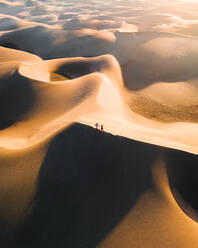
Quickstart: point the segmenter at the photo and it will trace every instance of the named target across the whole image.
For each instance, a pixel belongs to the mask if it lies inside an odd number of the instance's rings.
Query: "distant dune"
[[[198,248],[198,192],[197,173],[198,135],[197,131],[198,119],[198,44],[196,28],[198,23],[197,2],[178,0],[173,3],[153,0],[139,1],[108,1],[47,1],[23,0],[14,1],[0,0],[0,201],[0,247],[5,248],[97,248]],[[104,131],[96,129],[95,123],[103,125]]]

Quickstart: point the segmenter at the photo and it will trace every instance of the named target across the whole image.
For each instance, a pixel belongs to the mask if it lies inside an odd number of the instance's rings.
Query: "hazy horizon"
[[[130,32],[130,24],[136,25],[138,30],[141,31],[167,32],[191,35],[197,36],[198,18],[197,7],[198,9],[198,1],[183,0],[171,1],[141,0],[137,1],[133,0],[97,1],[48,1],[47,0],[43,1],[25,0],[12,1],[0,0],[0,14],[16,17],[28,22],[35,22],[47,24],[52,26],[66,30],[87,28],[98,29],[119,29],[120,23],[125,21],[128,25],[126,31]],[[0,31],[13,29],[13,22],[8,20],[0,20]]]

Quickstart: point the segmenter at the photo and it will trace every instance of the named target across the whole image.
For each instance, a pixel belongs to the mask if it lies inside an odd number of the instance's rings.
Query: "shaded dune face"
[[[114,41],[115,37],[111,32],[105,31],[99,31],[86,29],[77,31],[65,31],[59,28],[57,29],[52,28],[47,25],[41,24],[37,25],[33,24],[29,27],[25,27],[21,29],[17,29],[7,33],[3,33],[0,37],[0,44],[5,44],[10,43],[14,44],[24,51],[32,53],[45,59],[59,58],[66,57],[77,57],[82,56],[91,57],[106,54],[110,51]],[[26,37],[26,39],[23,38]]]
[[[16,29],[11,32],[3,34],[0,38],[0,42],[3,46],[8,47],[5,45],[9,43],[13,46],[21,47],[19,48],[22,50],[28,52],[33,53],[39,56],[41,55],[41,44],[45,43],[45,49],[50,49],[52,45],[50,41],[52,40],[51,34],[50,30],[49,30],[41,25],[35,26],[31,27],[25,27],[21,29]],[[32,44],[32,38],[33,38],[32,34],[37,34],[35,39],[34,37],[34,41]],[[25,35],[26,39],[24,41],[24,37]]]
[[[136,49],[131,51],[134,53],[128,61],[121,64],[124,82],[126,87],[131,91],[139,91],[157,82],[165,82],[169,83],[184,82],[188,82],[193,79],[197,79],[198,75],[197,69],[198,53],[198,41],[196,38],[192,38],[167,34],[154,33],[149,34],[145,33],[141,34],[141,33],[136,35],[133,39],[133,43],[137,43],[135,47]]]
[[[8,48],[20,50],[20,47],[14,43],[8,42],[0,42],[0,46],[2,46]]]
[[[80,61],[80,59],[75,60],[77,61],[65,61],[65,63],[59,65],[57,69],[55,69],[55,72],[61,75],[63,75],[69,78],[75,78],[92,73],[92,72],[97,71],[93,65],[92,67],[92,62],[88,60],[89,61],[83,61],[85,60]],[[54,66],[54,59],[52,62]],[[50,62],[49,60],[49,62],[48,65]]]
[[[38,178],[38,189],[33,202],[32,201],[33,210],[26,223],[22,231],[18,247],[41,247],[45,246],[52,247],[95,247],[132,207],[144,191],[151,186],[151,174],[150,169],[159,149],[153,146],[136,142],[120,137],[115,137],[109,134],[99,132],[87,126],[78,124],[74,124],[52,140],[40,170]],[[144,151],[144,157],[142,157],[142,151]]]
[[[32,86],[28,81],[28,79],[23,77],[15,70],[14,72],[5,76],[1,79],[0,80],[0,117],[1,115],[0,122],[0,129],[4,129],[18,121],[22,121],[23,117],[32,109],[35,101],[36,96],[34,90]]]
[[[169,179],[169,184],[177,190],[182,196],[186,204],[192,206],[196,212],[198,211],[195,198],[197,185],[196,180],[192,180],[189,176],[196,173],[197,156],[178,151],[166,149],[156,146],[101,132],[85,125],[78,124],[74,124],[69,128],[61,132],[50,142],[49,147],[39,171],[37,185],[37,191],[35,196],[29,207],[31,209],[30,214],[26,217],[26,221],[16,233],[12,236],[14,243],[9,243],[9,238],[1,237],[2,244],[6,246],[8,244],[12,247],[56,247],[89,248],[96,247],[104,238],[108,239],[108,235],[120,222],[124,218],[132,211],[145,193],[149,190],[154,190],[162,201],[164,196],[163,196],[153,183],[153,166],[161,154],[165,162],[166,168]],[[169,187],[161,182],[161,176],[157,175],[158,184],[163,188]],[[156,232],[153,237],[158,241],[159,232]],[[148,209],[147,217],[155,210]],[[188,184],[188,199],[185,190]],[[118,248],[122,245],[118,237]],[[186,212],[182,205],[182,207],[189,216],[192,212]],[[184,217],[181,213],[180,217],[182,221]],[[182,166],[182,170],[178,171],[180,166]],[[180,230],[179,226],[174,229]],[[191,160],[190,169],[188,166]],[[169,245],[173,240],[168,241]],[[171,195],[170,190],[167,195]],[[131,247],[129,243],[126,247]],[[187,176],[184,177],[185,172]]]
[[[139,44],[133,58],[126,63],[121,65],[123,78],[126,87],[129,93],[128,103],[130,108],[135,112],[146,117],[146,118],[165,123],[184,122],[197,122],[198,107],[197,94],[197,80],[198,76],[197,72],[198,50],[197,39],[192,39],[185,37],[174,36],[165,34],[161,35],[155,35]],[[190,40],[191,46],[188,45]]]
[[[2,101],[2,129],[11,128],[1,133],[1,137],[9,141],[7,137],[25,138],[24,142],[30,143],[26,139],[33,135],[37,136],[37,131],[42,129],[42,135],[48,136],[49,135],[45,130],[46,126],[54,125],[57,129],[66,122],[70,122],[73,116],[78,116],[92,108],[93,110],[97,105],[97,99],[99,92],[102,87],[111,83],[109,79],[112,79],[112,89],[115,83],[122,87],[122,82],[119,64],[113,56],[109,55],[105,55],[93,58],[77,58],[59,59],[44,61],[37,56],[26,52],[1,47],[1,52],[0,56],[2,72],[0,76],[2,87],[2,94],[6,94]],[[13,94],[13,100],[20,99],[10,111],[9,99],[6,95],[9,96]],[[21,112],[18,114],[18,105]],[[53,127],[50,132],[54,132]],[[25,106],[20,108],[21,104]],[[3,108],[7,109],[7,113]],[[56,125],[53,123],[60,123]],[[41,139],[44,137],[40,135]],[[70,116],[68,113],[72,113]]]
[[[72,78],[76,78],[81,77],[85,75],[97,72],[104,74],[104,75],[109,74],[109,78],[113,76],[113,71],[115,75],[116,76],[120,74],[120,67],[116,59],[112,55],[108,54],[107,54],[105,55],[104,55],[92,58],[81,58],[83,57],[75,58],[67,58],[48,60],[46,62],[49,72],[56,73],[72,79]],[[120,81],[119,84],[120,82],[121,85],[122,81],[121,77],[116,79]]]
[[[197,222],[198,220],[198,185],[197,181],[198,169],[197,164],[198,166],[198,160],[197,156],[189,153],[185,153],[180,151],[169,150],[166,154],[167,172],[169,179],[171,189],[174,195],[176,200],[185,213],[187,214]]]
[[[109,37],[105,38],[95,31],[83,31],[68,33],[65,31],[50,29],[46,27],[32,27],[3,35],[1,39],[4,43],[13,40],[17,45],[24,35],[30,37],[22,50],[31,51],[46,58],[65,56],[71,56],[71,51],[81,56],[95,56],[107,52],[113,54],[117,59],[121,66],[124,85],[128,89],[129,96],[124,99],[128,104],[132,111],[149,119],[164,123],[185,122],[197,122],[198,102],[195,98],[193,91],[197,92],[197,79],[198,43],[196,38],[193,38],[163,33],[124,33],[114,32],[114,38],[112,38],[109,31]],[[67,78],[76,78],[97,71],[101,72],[109,64],[104,61],[76,58],[77,59],[66,60],[62,59],[58,62],[47,60],[49,71],[65,76]],[[185,94],[176,102],[167,103],[167,97],[172,90],[171,98],[176,98],[180,93],[180,86],[176,89],[171,90],[171,85],[183,82],[185,82],[187,87],[190,85],[192,80],[195,88]],[[160,82],[170,84],[170,91],[164,91],[164,95],[161,95],[160,102],[153,97],[154,87],[145,96],[144,90]],[[31,37],[37,30],[41,36],[36,33],[34,37],[37,49],[31,50]],[[41,47],[41,44],[45,43],[48,40],[46,47]],[[81,39],[81,50],[79,44],[79,39]],[[186,98],[189,99],[187,104]]]
[[[169,82],[169,83],[189,81],[190,80],[198,77],[197,66],[198,57],[197,40],[195,39],[191,44],[196,48],[193,52],[190,48],[185,51],[182,51],[182,43],[178,48],[174,46],[178,39],[178,44],[181,38],[171,38],[157,38],[149,41],[143,45],[136,51],[133,59],[129,60],[126,64],[122,65],[122,69],[124,81],[127,88],[132,91],[136,90],[140,90],[156,82]],[[157,48],[155,52],[155,46],[159,46],[164,43],[169,45],[160,48],[158,52]],[[145,49],[148,43],[151,47],[153,46],[154,48],[149,51]],[[183,43],[184,46],[189,46],[188,39],[186,38]]]
[[[198,248],[198,195],[197,170],[198,156],[191,153],[198,153],[197,133],[198,111],[198,75],[197,4],[195,0],[158,1],[154,0],[136,1],[112,0],[99,1],[57,0],[0,0],[0,241],[0,248],[155,248]],[[97,122],[104,125],[104,132],[91,128]],[[182,151],[161,147],[162,144]]]
[[[13,20],[10,18],[1,18],[0,31],[4,31],[11,30],[18,28],[17,22]]]

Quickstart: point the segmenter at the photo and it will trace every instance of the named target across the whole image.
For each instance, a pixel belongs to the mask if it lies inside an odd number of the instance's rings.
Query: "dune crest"
[[[141,91],[140,98],[130,101],[127,99],[136,99],[136,94],[132,92],[127,91],[124,86],[120,66],[114,57],[110,55],[101,56],[94,58],[75,58],[48,60],[46,61],[41,59],[37,56],[24,52],[1,47],[1,64],[11,74],[7,80],[13,80],[17,82],[24,82],[33,98],[30,102],[29,110],[17,116],[8,115],[2,123],[1,140],[1,145],[8,147],[8,143],[12,148],[12,138],[14,148],[33,144],[31,140],[37,141],[35,137],[39,137],[39,140],[46,138],[64,126],[64,122],[68,124],[74,121],[78,121],[93,126],[95,122],[99,121],[103,123],[108,132],[143,141],[193,152],[197,152],[196,143],[196,136],[193,132],[193,124],[189,123],[189,127],[184,136],[182,128],[182,121],[196,121],[196,110],[191,114],[188,110],[188,103],[179,113],[177,110],[177,105],[172,105],[173,109],[176,113],[172,119],[173,112],[165,105],[165,99],[158,105],[159,111],[162,111],[162,117],[155,118],[147,111],[148,104],[142,106],[137,102],[141,99],[141,94],[148,94],[148,101],[152,102],[154,98],[152,91],[155,93],[157,85]],[[50,82],[50,73],[57,73],[71,80]],[[161,120],[167,122],[163,117],[163,111],[165,111],[165,115],[172,124],[165,125]],[[15,74],[9,65],[9,59],[11,64],[15,64],[14,68]],[[176,135],[169,134],[170,130],[177,130]],[[182,111],[183,120],[176,117]],[[196,95],[192,85],[192,93],[196,100]],[[181,89],[182,85],[172,86]],[[189,90],[188,96],[191,88],[184,85]],[[184,89],[184,99],[187,96]],[[160,110],[160,104],[165,107]],[[184,103],[179,102],[178,107]],[[7,124],[9,128],[4,130]],[[156,87],[155,92],[151,89]],[[197,104],[192,102],[192,106]],[[152,106],[148,111],[152,111]],[[3,74],[1,79],[4,80]],[[20,94],[15,96],[20,97]],[[182,135],[179,136],[180,131]]]
[[[89,1],[81,0],[0,0],[0,247],[5,248],[96,248],[198,248],[198,185],[197,181],[198,169],[198,72],[197,68],[198,56],[198,16],[197,12],[198,4],[197,0],[158,1],[154,0],[134,1],[118,0]]]

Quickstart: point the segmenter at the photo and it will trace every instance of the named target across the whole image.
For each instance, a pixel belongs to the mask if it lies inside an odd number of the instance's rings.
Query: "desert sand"
[[[197,2],[177,1],[173,4],[162,1],[147,0],[144,4],[131,1],[127,7],[123,0],[112,6],[111,1],[76,2],[75,7],[72,1],[11,1],[1,0],[0,5],[0,203],[0,246],[4,248],[36,248],[40,247],[59,248],[156,248],[198,248],[198,185],[197,181],[198,165],[198,74],[197,70],[198,52],[198,44],[196,28],[198,24],[198,17],[196,12]],[[95,128],[96,122],[105,126],[103,132]]]

